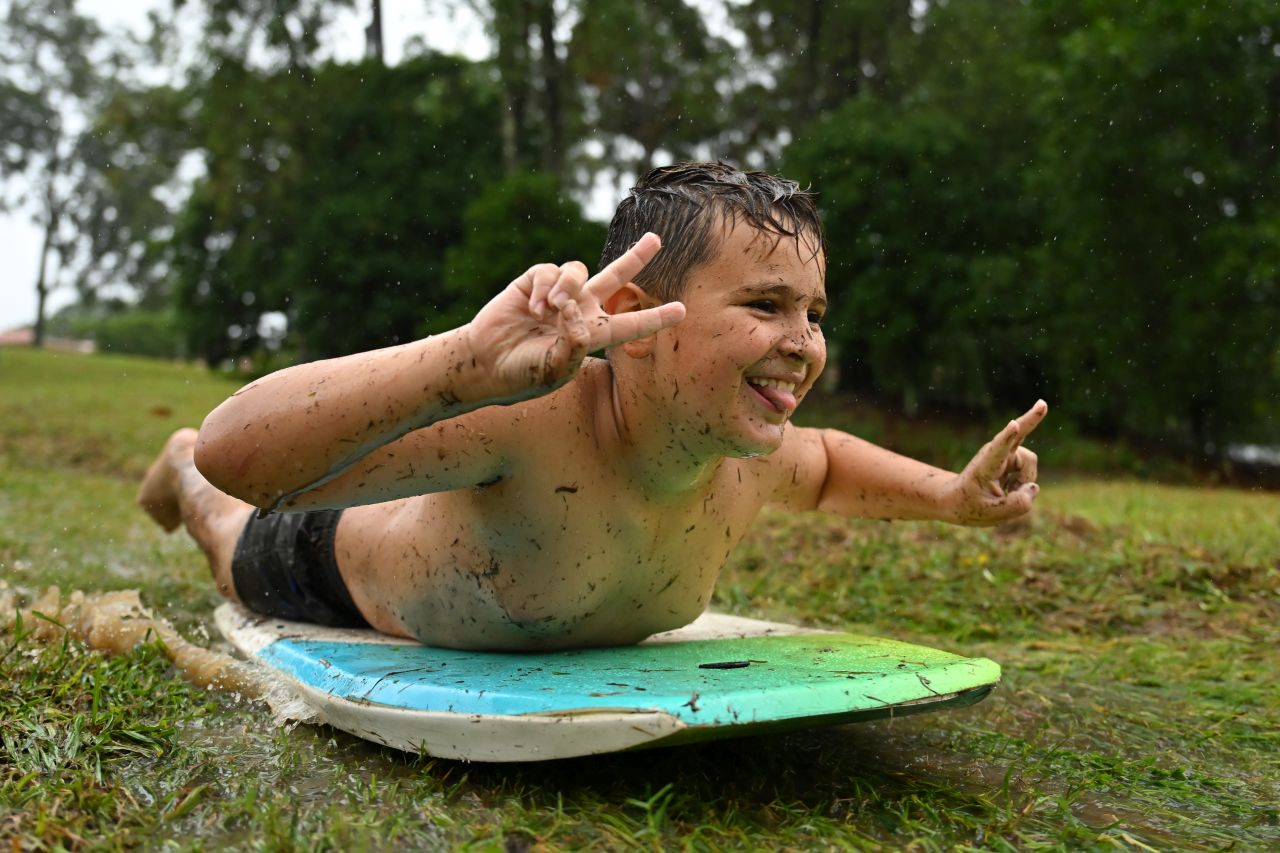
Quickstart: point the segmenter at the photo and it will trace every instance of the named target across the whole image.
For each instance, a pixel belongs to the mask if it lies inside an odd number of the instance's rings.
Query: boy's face
[[[827,347],[819,324],[826,309],[825,258],[809,237],[781,238],[740,223],[722,230],[717,254],[691,274],[682,297],[688,313],[683,322],[658,334],[654,349],[655,369],[673,417],[687,428],[684,435],[701,449],[735,457],[766,454],[780,447],[785,425],[825,365]]]

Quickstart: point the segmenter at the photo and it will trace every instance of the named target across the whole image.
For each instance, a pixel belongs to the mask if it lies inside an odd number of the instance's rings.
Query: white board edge
[[[532,762],[623,751],[664,739],[687,727],[680,719],[661,711],[633,712],[607,712],[582,715],[537,716],[473,714],[433,711],[414,711],[346,699],[281,676],[319,712],[326,723],[361,738],[408,752],[448,759],[483,762]]]

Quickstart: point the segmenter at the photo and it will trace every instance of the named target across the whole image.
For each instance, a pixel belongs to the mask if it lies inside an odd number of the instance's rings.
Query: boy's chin
[[[750,435],[738,435],[731,443],[731,449],[726,455],[735,458],[752,458],[766,456],[778,450],[782,446],[786,423],[781,424],[756,424]]]

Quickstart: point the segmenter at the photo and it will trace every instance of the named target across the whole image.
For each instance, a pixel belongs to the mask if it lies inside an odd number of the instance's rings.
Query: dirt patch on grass
[[[131,481],[140,480],[146,469],[144,465],[121,452],[120,444],[109,436],[87,433],[72,435],[56,432],[48,433],[36,428],[19,431],[10,431],[0,438],[0,457],[6,457],[10,464],[61,470],[72,470]]]

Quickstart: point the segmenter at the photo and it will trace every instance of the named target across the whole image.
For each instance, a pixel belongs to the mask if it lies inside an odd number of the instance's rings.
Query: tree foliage
[[[505,170],[508,175],[531,169],[540,169],[554,176],[563,176],[567,151],[566,125],[569,108],[565,101],[571,90],[563,74],[564,62],[556,34],[566,9],[554,0],[474,0],[468,5],[483,18],[494,43],[494,62],[502,98],[502,122],[500,126]]]
[[[1071,27],[1060,33],[1052,61],[1040,65],[1040,169],[1029,176],[1028,192],[1055,198],[1045,211],[1045,230],[1055,238],[1042,243],[1035,265],[1061,346],[1048,353],[1054,374],[1064,383],[1072,379],[1075,410],[1096,426],[1115,431],[1181,435],[1200,445],[1229,438],[1230,425],[1246,420],[1263,401],[1280,399],[1280,377],[1266,366],[1274,359],[1280,337],[1280,290],[1277,286],[1277,158],[1280,151],[1280,60],[1274,40],[1280,29],[1280,12],[1274,4],[1254,0],[1226,5],[1144,4],[1119,17],[1106,4],[1086,4],[1072,21],[1065,3],[1053,19],[1043,12],[1035,23],[1044,28]]]
[[[562,263],[578,259],[593,269],[605,240],[605,226],[586,220],[578,204],[564,196],[559,182],[554,176],[526,172],[488,186],[468,205],[463,216],[464,239],[447,252],[444,292],[448,295],[451,311],[434,315],[424,328],[424,332],[441,332],[466,322],[493,296],[536,262]]]
[[[725,42],[710,33],[699,11],[680,0],[582,0],[579,21],[569,42],[570,68],[579,88],[582,130],[603,146],[605,158],[615,170],[641,172],[659,164],[653,160],[659,149],[676,160],[692,158],[701,145],[717,137],[728,120],[725,95],[717,89],[731,71],[730,55]]]
[[[313,67],[324,48],[323,35],[340,10],[353,7],[356,0],[205,0],[199,3],[188,0],[172,0],[175,11],[195,7],[202,11],[203,51],[213,66],[223,59],[244,64],[254,59],[273,69],[284,67],[294,72]]]
[[[43,233],[35,285],[38,307],[34,334],[37,347],[43,344],[46,300],[75,247],[75,235],[68,236],[64,223],[75,202],[71,186],[93,157],[92,138],[83,132],[84,115],[93,111],[107,84],[102,69],[94,64],[102,33],[95,21],[77,12],[74,0],[10,0],[4,6],[4,26],[0,28],[0,162],[0,176],[8,181],[18,175],[26,192],[0,196],[0,211],[9,205],[24,206],[33,211],[33,220]],[[50,261],[60,264],[58,270],[49,270]]]
[[[1220,7],[1153,4],[1119,10],[1111,4],[974,2],[935,7],[908,53],[911,73],[897,72],[893,93],[861,95],[806,127],[788,151],[788,166],[820,189],[832,240],[832,286],[845,300],[833,332],[851,385],[905,401],[982,408],[1017,406],[1043,395],[1095,430],[1169,439],[1200,447],[1239,436],[1280,398],[1280,375],[1276,371],[1280,294],[1276,287],[1276,153],[1280,140],[1280,61],[1273,39],[1280,22],[1273,5],[1259,2]]]
[[[132,39],[109,38],[93,20],[79,12],[73,0],[13,0],[5,10],[6,27],[0,33],[0,55],[4,60],[0,81],[0,177],[7,181],[0,205],[29,210],[43,234],[37,277],[36,340],[43,339],[46,296],[58,286],[74,284],[83,303],[93,304],[105,290],[109,301],[124,294],[154,310],[167,305],[167,241],[172,231],[179,159],[188,151],[186,95],[169,86],[141,86],[135,73],[148,48]]]
[[[329,356],[410,340],[433,315],[450,310],[444,278],[444,252],[462,239],[461,214],[468,200],[501,174],[499,144],[492,131],[498,122],[497,93],[482,69],[462,60],[430,55],[388,69],[375,62],[323,66],[313,75],[258,72],[226,62],[205,91],[198,132],[207,152],[208,174],[195,187],[175,235],[176,292],[193,351],[215,361],[252,352],[258,345],[262,314],[282,311],[301,357]]]
[[[1202,446],[1272,437],[1280,396],[1280,212],[1275,191],[1280,150],[1280,11],[1264,0],[1214,4],[977,0],[725,0],[675,0],[445,0],[478,11],[493,40],[493,59],[479,63],[429,54],[392,68],[325,60],[326,29],[354,0],[181,0],[178,7],[203,11],[204,43],[182,86],[125,86],[110,64],[84,62],[99,37],[68,0],[11,0],[23,37],[0,37],[0,170],[33,176],[79,164],[43,185],[59,191],[50,243],[90,292],[108,281],[128,280],[153,322],[172,301],[191,352],[217,362],[275,344],[283,316],[295,357],[316,357],[390,343],[463,321],[496,290],[535,261],[596,258],[600,227],[584,221],[578,204],[601,170],[625,177],[666,158],[725,156],[745,165],[779,168],[818,190],[830,240],[828,338],[845,386],[903,406],[1004,411],[1043,395],[1089,429]],[[73,96],[93,118],[72,143],[57,106]],[[174,179],[195,160],[205,171],[189,188]],[[58,62],[40,65],[34,43]],[[65,10],[55,21],[34,11]]]
[[[896,75],[912,66],[900,60],[911,39],[911,1],[905,0],[748,0],[728,5],[733,21],[743,33],[755,73],[735,74],[731,124],[725,128],[724,147],[736,157],[750,157],[756,150],[775,156],[778,139],[786,139],[825,112],[839,108],[850,99],[872,94],[884,97],[892,92]]]

